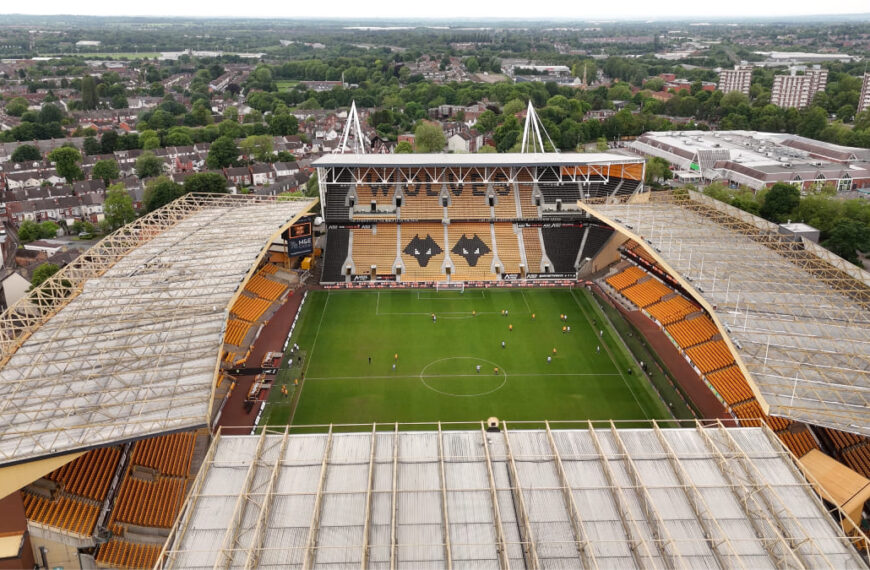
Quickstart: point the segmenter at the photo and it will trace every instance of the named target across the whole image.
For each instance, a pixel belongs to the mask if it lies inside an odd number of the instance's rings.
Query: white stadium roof
[[[218,567],[299,568],[636,568],[866,568],[864,562],[769,428],[700,427],[684,429],[616,429],[610,424],[602,428],[549,430],[463,431],[384,431],[308,434],[268,433],[257,436],[216,436],[156,567],[160,568],[209,569]]]
[[[312,206],[313,201],[288,201],[220,195],[188,195],[107,237],[43,285],[38,291],[8,309],[0,319],[0,346],[4,363],[0,369],[0,465],[7,464],[207,424],[229,307],[259,259],[284,227]]]
[[[761,403],[769,414],[870,436],[870,275],[808,240],[780,234],[778,226],[693,191],[688,199],[678,200],[663,192],[647,203],[580,205],[597,217],[635,239],[704,304],[719,326]]]
[[[430,154],[334,154],[326,155],[314,161],[311,165],[322,168],[339,167],[375,168],[384,167],[409,167],[413,168],[450,166],[463,167],[524,167],[547,166],[570,166],[590,164],[607,164],[644,163],[644,158],[613,153],[501,153],[479,154],[454,154],[432,153]]]

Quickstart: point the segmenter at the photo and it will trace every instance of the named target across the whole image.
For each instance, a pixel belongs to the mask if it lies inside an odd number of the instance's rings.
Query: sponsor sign
[[[309,218],[292,225],[286,232],[286,236],[288,248],[288,256],[293,257],[309,254],[313,252],[312,224]]]
[[[569,272],[557,273],[553,273],[527,273],[526,276],[527,279],[576,279],[576,272]]]
[[[377,274],[373,280],[370,274],[355,274],[351,276],[351,282],[367,282],[371,281],[388,282],[393,282],[397,281],[397,275],[393,274]]]

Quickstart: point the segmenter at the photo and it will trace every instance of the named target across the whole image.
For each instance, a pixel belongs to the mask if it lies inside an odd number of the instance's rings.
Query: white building
[[[870,109],[870,72],[865,72],[863,80],[863,84],[857,107],[857,112],[861,112]]]
[[[803,75],[796,75],[795,70],[789,75],[775,75],[771,93],[771,103],[783,108],[794,108],[803,109],[811,103],[815,94],[825,89],[827,81],[828,70],[817,68],[807,70]]]
[[[736,91],[740,92],[748,96],[751,84],[752,66],[748,65],[735,65],[734,69],[730,70],[722,70],[719,75],[719,80],[718,89],[724,93]]]

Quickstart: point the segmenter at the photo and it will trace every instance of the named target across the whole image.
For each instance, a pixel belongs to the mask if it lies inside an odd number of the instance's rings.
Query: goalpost
[[[457,291],[464,294],[464,282],[436,282],[436,287],[435,285],[436,292],[447,291]]]

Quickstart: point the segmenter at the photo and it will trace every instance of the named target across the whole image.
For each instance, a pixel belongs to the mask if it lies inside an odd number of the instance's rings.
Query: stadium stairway
[[[350,218],[350,209],[347,203],[347,199],[349,186],[341,186],[335,185],[330,187],[326,197],[325,214],[328,221],[341,220],[345,220]]]
[[[345,229],[330,229],[327,233],[325,259],[323,265],[322,281],[327,282],[340,282],[345,280],[342,274],[342,267],[348,253],[349,230]]]

